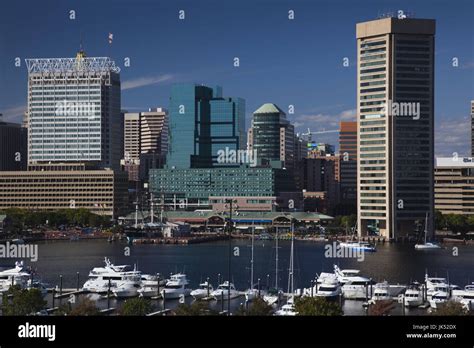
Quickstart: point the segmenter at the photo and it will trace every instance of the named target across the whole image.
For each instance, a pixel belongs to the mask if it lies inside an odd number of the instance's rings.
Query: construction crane
[[[311,142],[312,140],[312,136],[313,134],[317,134],[334,133],[339,132],[339,129],[331,130],[314,131],[312,132],[309,127],[306,133],[297,133],[298,138],[300,135],[303,136],[308,137],[306,141]]]

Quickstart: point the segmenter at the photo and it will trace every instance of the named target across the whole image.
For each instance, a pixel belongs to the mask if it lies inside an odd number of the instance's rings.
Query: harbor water
[[[104,256],[109,258],[112,263],[134,265],[144,273],[153,274],[160,273],[161,277],[168,278],[171,273],[184,272],[190,281],[190,287],[195,288],[208,277],[214,287],[227,278],[229,247],[227,241],[186,245],[159,245],[151,244],[131,245],[120,242],[109,243],[103,240],[40,242],[38,262],[31,262],[25,259],[25,264],[31,266],[50,288],[59,285],[61,274],[64,288],[77,288],[77,272],[79,272],[79,285],[82,286],[92,268],[104,265]],[[369,277],[378,282],[386,280],[391,284],[408,284],[414,281],[422,282],[426,269],[429,275],[449,278],[450,283],[462,286],[474,282],[474,246],[446,246],[441,250],[416,251],[412,244],[377,244],[377,253],[364,253],[364,260],[360,262],[355,258],[330,258],[325,256],[325,242],[295,241],[295,288],[309,288],[312,280],[321,272],[332,272],[334,263],[341,268],[359,269],[362,275]],[[275,285],[275,260],[276,248],[273,240],[255,241],[254,252],[254,283],[259,277],[261,288]],[[231,279],[237,289],[243,291],[249,287],[250,279],[250,259],[251,255],[250,240],[232,240]],[[290,253],[290,241],[280,241],[278,251],[279,264],[278,283],[283,290],[287,291]],[[344,301],[344,314],[365,314],[360,301]],[[246,300],[242,297],[230,301],[233,311]],[[221,310],[221,302],[211,301],[209,306],[216,310]],[[107,301],[96,296],[98,307],[107,307]],[[15,260],[3,259],[0,266],[7,266],[13,264]],[[177,300],[167,302],[167,308],[172,308],[177,305]],[[110,306],[118,306],[115,299],[110,302]],[[162,301],[156,301],[159,310]],[[417,314],[421,310],[415,309],[412,314]],[[192,298],[188,297],[185,302],[192,302]]]

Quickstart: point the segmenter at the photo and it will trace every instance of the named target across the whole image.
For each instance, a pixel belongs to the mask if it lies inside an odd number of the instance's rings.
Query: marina
[[[228,241],[186,245],[160,244],[142,244],[132,245],[122,242],[108,243],[102,240],[39,242],[40,257],[37,262],[17,263],[18,277],[14,277],[14,283],[24,287],[39,286],[50,291],[45,295],[50,309],[73,298],[76,303],[86,296],[94,301],[97,307],[111,314],[128,298],[141,296],[153,300],[158,313],[164,314],[182,303],[189,304],[197,300],[205,300],[211,309],[221,312],[227,310],[228,304],[231,312],[247,305],[259,295],[274,307],[274,311],[287,316],[291,311],[294,299],[300,296],[324,297],[329,300],[340,301],[345,315],[367,315],[367,306],[379,300],[392,300],[395,306],[390,315],[425,315],[449,298],[458,300],[468,309],[473,307],[474,297],[474,248],[470,246],[459,246],[458,256],[453,256],[451,249],[446,248],[421,252],[414,249],[412,244],[383,243],[377,244],[377,252],[368,252],[363,262],[348,258],[326,258],[323,253],[326,243],[280,240],[256,240],[234,239],[231,244],[239,251],[239,256],[233,256],[231,261],[232,277],[229,288],[227,275]],[[0,276],[3,291],[11,284],[12,269],[2,269]],[[408,266],[404,264],[409,258],[417,260]],[[130,247],[130,256],[125,256],[124,249]]]

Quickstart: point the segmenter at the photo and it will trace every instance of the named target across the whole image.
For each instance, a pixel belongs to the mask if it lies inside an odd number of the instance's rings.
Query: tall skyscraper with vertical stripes
[[[413,233],[418,222],[424,222],[427,213],[429,217],[428,231],[433,232],[434,194],[433,190],[434,152],[434,88],[435,20],[407,18],[383,18],[357,24],[357,97],[358,145],[358,231],[360,235],[375,233],[388,238],[395,238]]]

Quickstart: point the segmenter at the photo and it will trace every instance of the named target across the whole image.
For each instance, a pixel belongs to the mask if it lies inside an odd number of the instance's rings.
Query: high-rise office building
[[[140,113],[140,154],[155,153],[166,155],[168,149],[168,113],[166,109],[162,108],[157,108],[153,109],[149,109],[149,111]]]
[[[356,207],[357,193],[357,122],[340,122],[339,141],[340,165],[340,183],[341,201],[349,205],[353,205],[355,211]]]
[[[19,171],[3,171],[0,176],[0,209],[12,207],[40,210],[49,210],[86,208],[96,213],[116,217],[124,212],[127,196],[126,175],[118,170],[123,152],[123,120],[120,114],[120,84],[119,69],[110,58],[100,57],[87,58],[81,49],[75,58],[27,59],[28,77],[28,110],[25,114],[24,122],[28,132],[28,170],[23,172]]]
[[[89,162],[103,168],[118,168],[123,151],[122,128],[122,119],[120,113],[120,80],[119,69],[109,57],[87,57],[81,49],[76,58],[26,59],[28,71],[28,160],[29,164],[56,162]]]
[[[386,238],[396,238],[412,232],[417,222],[425,219],[426,213],[429,214],[429,231],[433,231],[434,195],[433,188],[434,134],[434,77],[435,21],[430,19],[396,18],[385,18],[357,24],[357,37],[358,77],[357,81],[358,125],[358,234],[378,233]]]
[[[124,122],[124,157],[122,161],[122,165],[129,174],[129,181],[137,181],[142,177],[147,176],[147,171],[141,171],[142,160],[147,163],[147,168],[157,168],[152,163],[158,163],[157,165],[162,166],[168,150],[168,114],[166,109],[162,108],[150,109],[146,112],[132,113],[127,112],[123,114]],[[151,154],[151,158],[155,161],[149,161]]]
[[[276,105],[272,103],[265,103],[253,113],[251,129],[248,132],[248,150],[257,152],[257,158],[260,164],[268,164],[272,166],[281,166],[289,169],[293,169],[295,161],[295,140],[294,127],[286,118],[286,114]]]
[[[138,162],[140,154],[140,113],[124,113],[124,160],[131,162]]]
[[[206,168],[226,166],[232,166],[232,163],[219,163],[218,158],[219,151],[244,149],[246,144],[245,123],[245,101],[240,98],[222,98],[222,87],[213,88],[191,84],[177,84],[172,87],[169,114],[169,147],[167,161],[167,167],[176,169],[199,168]]]
[[[471,100],[471,156],[474,156],[474,100]]]
[[[21,170],[26,169],[27,151],[27,129],[23,127],[19,124],[2,121],[1,114],[0,115],[0,171]]]

